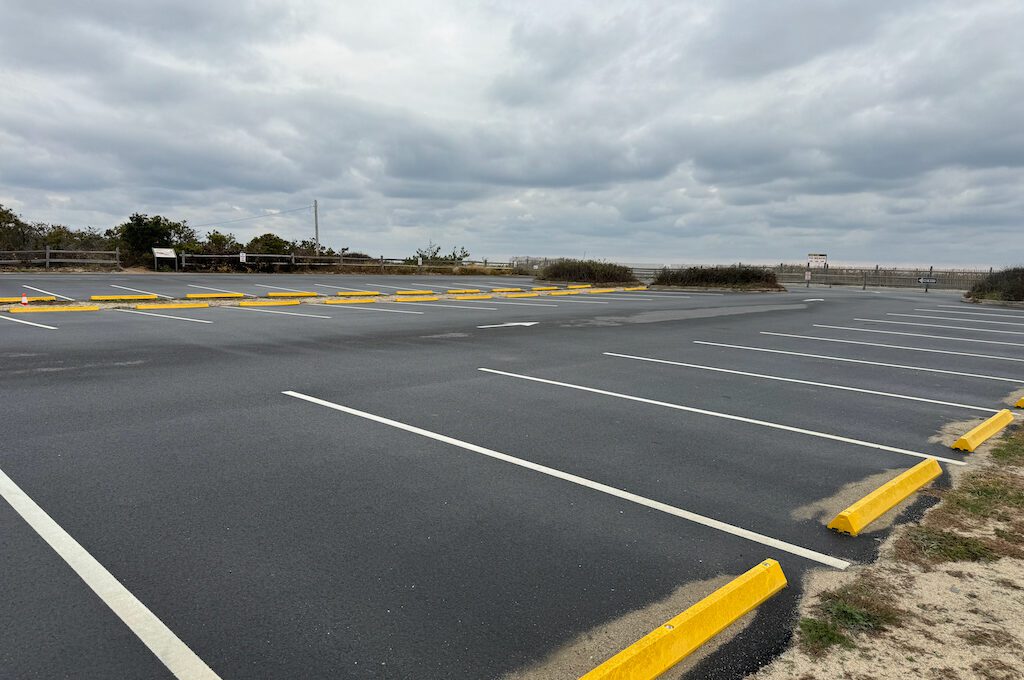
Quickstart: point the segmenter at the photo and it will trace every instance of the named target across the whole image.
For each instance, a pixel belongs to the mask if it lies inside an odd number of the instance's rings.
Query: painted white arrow
[[[492,325],[485,325],[476,327],[482,329],[490,328],[494,328],[513,327],[518,326],[527,327],[536,325],[540,322],[511,322],[507,323]]]

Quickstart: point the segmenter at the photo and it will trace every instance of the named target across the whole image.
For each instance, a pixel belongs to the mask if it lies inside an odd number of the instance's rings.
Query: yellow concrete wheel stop
[[[935,459],[926,459],[881,486],[845,509],[829,522],[828,528],[838,532],[856,536],[869,524],[887,512],[922,487],[941,475],[941,467]]]

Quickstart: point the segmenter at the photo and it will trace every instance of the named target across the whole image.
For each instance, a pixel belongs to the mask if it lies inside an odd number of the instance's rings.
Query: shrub
[[[982,280],[977,283],[968,291],[967,296],[976,299],[987,299],[1007,301],[1024,301],[1024,267],[1017,267],[991,273]]]
[[[631,269],[623,265],[593,260],[562,259],[546,265],[539,273],[538,278],[547,280],[560,281],[575,281],[587,283],[631,283],[636,281]]]
[[[691,267],[677,270],[663,269],[659,272],[654,281],[654,285],[700,287],[761,288],[781,289],[774,271],[765,268],[741,266],[728,266],[726,267]]]

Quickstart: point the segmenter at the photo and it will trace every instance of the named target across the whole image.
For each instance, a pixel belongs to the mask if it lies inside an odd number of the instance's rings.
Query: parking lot
[[[879,532],[853,538],[828,531],[814,509],[867,481],[935,456],[947,467],[970,459],[932,439],[946,423],[989,417],[1024,385],[1024,311],[965,305],[955,293],[794,287],[785,293],[721,294],[647,291],[588,296],[327,306],[315,299],[287,309],[217,307],[142,314],[129,310],[0,316],[0,372],[4,384],[0,522],[0,613],[9,623],[0,646],[0,664],[18,678],[427,678],[574,677],[653,627],[612,625],[630,612],[647,610],[684,588],[739,574],[766,557],[780,560],[791,585],[715,652],[682,668],[693,677],[737,677],[757,667],[789,639],[802,574],[813,568],[839,569],[874,558]],[[400,290],[537,285],[529,278],[424,276],[0,274],[0,297],[31,293],[78,301],[119,290],[172,298],[211,289],[264,297],[268,291]]]

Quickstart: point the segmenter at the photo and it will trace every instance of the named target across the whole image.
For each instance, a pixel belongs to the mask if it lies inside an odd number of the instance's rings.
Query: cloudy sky
[[[321,241],[389,257],[404,255],[431,239],[445,247],[464,244],[475,256],[582,255],[634,262],[799,261],[809,252],[828,252],[832,261],[983,265],[1024,263],[1024,4],[1017,0],[805,0],[714,0],[655,2],[484,1],[188,0],[2,0],[0,27],[0,201],[28,219],[106,228],[138,210],[206,224],[321,203]],[[223,226],[243,238],[271,230],[293,239],[312,235],[309,210]]]

